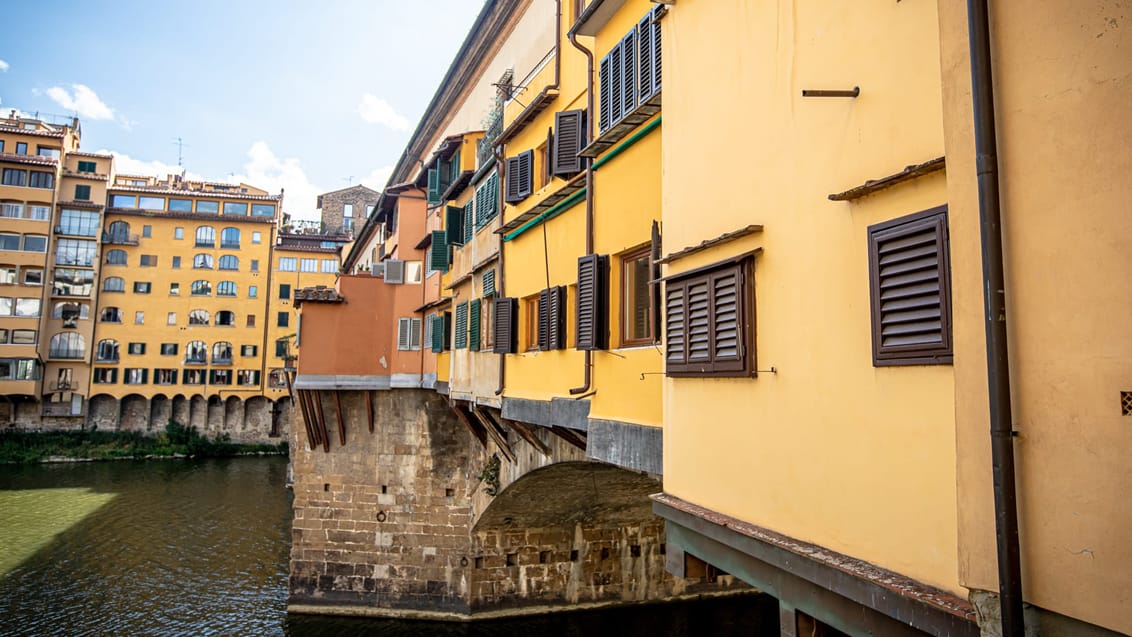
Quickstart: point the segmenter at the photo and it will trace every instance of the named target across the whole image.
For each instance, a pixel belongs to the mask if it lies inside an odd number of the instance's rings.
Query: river
[[[488,637],[506,635],[651,637],[693,635],[777,635],[777,605],[767,598],[753,597],[556,614],[550,616],[461,624],[299,616],[285,614],[291,513],[289,492],[283,487],[288,463],[281,457],[192,461],[129,461],[0,467],[0,635],[268,635],[311,636],[347,635]]]

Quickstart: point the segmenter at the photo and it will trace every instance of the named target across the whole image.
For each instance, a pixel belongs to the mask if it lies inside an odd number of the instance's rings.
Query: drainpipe
[[[594,253],[594,200],[593,163],[592,158],[585,158],[586,217],[586,256]],[[592,131],[592,123],[594,116],[594,85],[593,81],[594,65],[594,55],[590,50],[578,43],[576,34],[572,28],[568,34],[571,44],[586,56],[587,62],[586,84],[587,88],[587,129]],[[570,395],[579,395],[589,393],[591,385],[592,351],[584,350],[584,380],[582,386],[569,389]]]
[[[1023,600],[1020,563],[1020,551],[1010,385],[1000,198],[997,170],[997,149],[990,42],[990,31],[987,0],[967,0],[968,12],[977,179],[981,236],[990,427],[1002,633],[1003,637],[1022,637],[1024,633]]]
[[[543,91],[555,90],[560,86],[561,55],[562,1],[556,0],[555,36],[554,45],[554,75],[553,82],[545,86]],[[504,254],[503,240],[501,235],[499,255],[499,273],[497,279],[497,293],[500,298],[505,295]],[[502,190],[504,177],[503,172],[504,158],[500,151],[499,147],[495,147],[494,153],[500,191],[496,194],[499,201],[504,199]],[[499,383],[494,395],[500,396],[505,390],[505,369],[506,359],[504,354],[500,360]]]

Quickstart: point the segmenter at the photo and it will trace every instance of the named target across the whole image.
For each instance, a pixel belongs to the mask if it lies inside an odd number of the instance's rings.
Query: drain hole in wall
[[[539,564],[545,564],[550,561],[551,551],[539,551]]]
[[[569,558],[571,562],[574,562],[578,561],[579,554],[578,550],[572,550],[571,549]]]
[[[386,494],[387,492],[387,485],[381,485],[381,492],[382,494]]]
[[[513,553],[506,554],[506,566],[515,566],[517,563],[517,554]]]
[[[324,492],[328,492],[330,487],[329,483],[324,483]]]
[[[454,497],[455,492],[454,489],[448,488],[449,489],[445,489],[445,496],[448,497]]]
[[[600,559],[604,561],[605,560],[609,558],[610,552],[609,548],[604,548],[604,546],[601,550],[601,557]]]
[[[641,553],[641,549],[640,545],[630,545],[630,553],[631,557],[640,557]]]
[[[662,542],[659,546],[659,553],[662,555],[666,555],[666,544]]]
[[[484,566],[484,558],[481,556],[474,558],[474,568],[478,569],[482,569]]]

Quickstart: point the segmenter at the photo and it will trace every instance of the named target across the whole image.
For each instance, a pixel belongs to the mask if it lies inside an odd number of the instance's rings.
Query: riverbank
[[[93,430],[49,432],[0,432],[0,464],[26,464],[35,463],[124,459],[228,457],[242,455],[287,455],[287,443],[271,444],[241,444],[232,442],[226,433],[213,438],[202,435],[196,428],[170,423],[164,432],[150,436],[139,432],[113,432]]]

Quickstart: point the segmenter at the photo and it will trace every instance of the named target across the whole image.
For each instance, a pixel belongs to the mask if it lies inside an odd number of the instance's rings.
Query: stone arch
[[[88,424],[92,429],[109,430],[117,430],[119,426],[119,400],[113,396],[108,394],[96,394],[90,398],[88,409]]]
[[[144,431],[148,429],[150,414],[150,406],[147,398],[139,394],[130,394],[122,398],[120,405],[120,429],[128,431]]]
[[[208,402],[203,395],[197,394],[191,397],[190,402],[190,420],[189,424],[201,431],[206,430],[208,419]]]
[[[288,396],[284,396],[271,404],[271,427],[268,433],[269,437],[288,437],[290,425],[292,418],[292,412],[293,404],[292,399]]]
[[[152,397],[150,403],[149,431],[163,432],[170,421],[173,420],[173,402],[166,395],[158,393]]]
[[[208,396],[207,403],[207,418],[205,428],[209,435],[215,435],[223,431],[224,423],[225,409],[224,402],[219,393]]]
[[[232,395],[225,399],[224,404],[223,430],[230,434],[241,432],[245,429],[245,407],[244,403],[239,396]]]
[[[272,409],[271,401],[263,396],[252,396],[245,399],[244,430],[247,438],[259,441],[265,440],[269,435],[271,425]]]
[[[188,398],[183,395],[179,394],[172,397],[172,404],[171,419],[175,422],[183,426],[188,426],[191,420],[190,411],[190,403]]]

